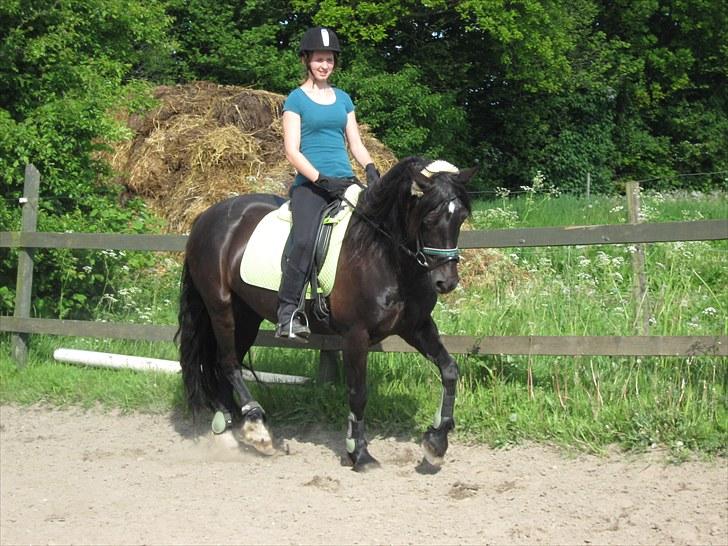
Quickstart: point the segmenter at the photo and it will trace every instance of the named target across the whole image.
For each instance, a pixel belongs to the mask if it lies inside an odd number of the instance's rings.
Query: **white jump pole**
[[[62,362],[87,365],[88,366],[121,369],[131,369],[141,371],[152,371],[168,373],[177,373],[181,371],[180,365],[178,361],[92,351],[64,348],[54,350],[53,356],[55,360]],[[306,384],[310,379],[306,377],[264,372],[255,372],[261,382],[266,383],[291,384]],[[255,377],[249,370],[243,369],[243,376],[245,380],[254,381]]]

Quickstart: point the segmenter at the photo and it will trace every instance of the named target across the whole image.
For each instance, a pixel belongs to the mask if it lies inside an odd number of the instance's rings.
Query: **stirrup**
[[[276,328],[275,337],[280,338],[287,338],[306,343],[311,332],[308,324],[308,320],[305,313],[296,311],[291,317],[289,321],[283,324],[279,323]],[[301,321],[298,316],[299,314],[303,316],[304,321]]]

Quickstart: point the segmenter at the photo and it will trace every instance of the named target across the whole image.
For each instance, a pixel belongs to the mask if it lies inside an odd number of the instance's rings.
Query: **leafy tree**
[[[728,7],[724,3],[705,0],[640,0],[602,3],[598,19],[609,40],[627,44],[620,50],[622,63],[633,68],[619,81],[616,111],[618,130],[615,139],[622,154],[615,168],[620,175],[642,178],[657,176],[663,177],[668,185],[699,185],[720,183],[725,177],[678,179],[674,174],[682,172],[724,171],[728,169],[728,151],[719,143],[728,141],[728,95],[725,88],[728,80]]]
[[[4,229],[17,229],[19,214],[15,199],[22,193],[23,170],[26,163],[33,162],[41,173],[40,229],[56,231],[131,231],[144,228],[137,220],[146,218],[138,205],[122,210],[115,206],[115,192],[104,183],[109,168],[97,157],[103,142],[128,137],[128,130],[113,119],[112,110],[122,106],[128,96],[148,87],[133,83],[135,78],[160,78],[173,71],[172,45],[167,36],[169,21],[160,2],[133,0],[79,0],[50,3],[33,0],[4,0],[0,6],[0,183],[4,200],[0,201],[0,216]],[[61,314],[88,308],[85,299],[102,289],[104,282],[92,276],[70,273],[62,267],[64,252],[48,252],[39,262],[35,302],[39,312]],[[16,260],[9,252],[0,256],[0,286],[14,286]],[[7,289],[0,296],[0,313],[9,313],[12,295]],[[58,285],[67,288],[65,301],[58,301]],[[133,108],[136,99],[126,104]]]
[[[185,69],[182,75],[187,79],[209,80],[224,84],[249,85],[271,91],[285,93],[296,84],[299,73],[297,56],[291,40],[296,41],[297,24],[279,24],[290,16],[288,2],[251,0],[169,0],[167,11],[174,21],[171,32],[180,45],[177,56]]]

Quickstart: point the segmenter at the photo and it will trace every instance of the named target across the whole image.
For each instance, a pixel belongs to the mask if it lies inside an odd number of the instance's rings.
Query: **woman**
[[[306,71],[305,81],[289,94],[284,104],[282,120],[286,158],[298,172],[289,194],[293,220],[292,233],[293,243],[284,268],[279,294],[276,336],[305,341],[310,332],[300,301],[312,264],[315,239],[323,210],[328,203],[341,196],[349,185],[357,182],[350,165],[347,146],[358,163],[365,168],[368,183],[376,182],[380,177],[361,139],[351,99],[347,93],[330,85],[329,81],[337,62],[340,49],[338,38],[332,30],[322,27],[314,27],[305,32],[299,48],[299,54]]]

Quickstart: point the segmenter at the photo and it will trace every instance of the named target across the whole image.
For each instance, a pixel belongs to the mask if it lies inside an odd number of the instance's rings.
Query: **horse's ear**
[[[423,169],[413,160],[410,165],[411,184],[410,191],[411,195],[417,197],[421,197],[424,193],[432,184],[430,177],[423,173]]]
[[[415,172],[412,179],[411,186],[410,194],[417,197],[421,197],[428,188],[432,185],[432,181],[430,179],[419,172]]]
[[[466,169],[460,171],[455,177],[458,182],[464,185],[468,183],[468,181],[478,172],[478,166]]]

